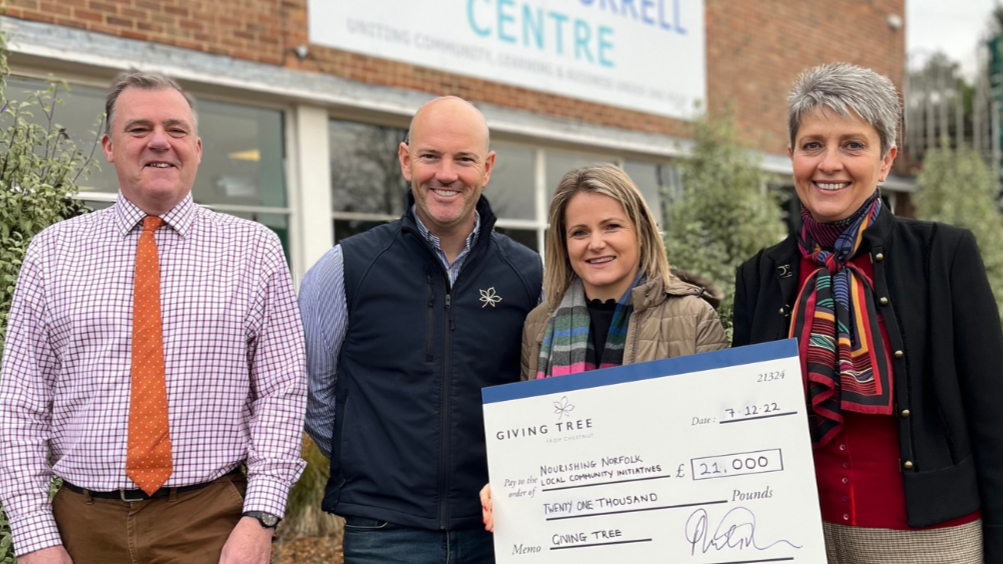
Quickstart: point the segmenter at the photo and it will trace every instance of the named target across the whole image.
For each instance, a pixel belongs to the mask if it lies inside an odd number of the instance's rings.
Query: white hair
[[[804,116],[822,107],[827,107],[848,118],[852,110],[875,129],[880,139],[882,156],[886,156],[891,147],[896,145],[901,112],[901,103],[894,85],[890,79],[869,69],[845,63],[819,65],[801,73],[795,82],[792,90],[788,97],[789,107],[789,130],[791,147],[795,145],[796,136]]]

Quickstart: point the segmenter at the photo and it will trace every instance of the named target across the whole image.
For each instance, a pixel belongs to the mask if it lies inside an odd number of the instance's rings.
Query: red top
[[[843,410],[843,429],[824,446],[813,450],[816,475],[822,518],[827,522],[861,527],[903,530],[914,530],[907,523],[903,479],[901,473],[897,423],[895,416],[857,413]],[[969,523],[981,518],[981,510],[971,514],[925,528],[932,529],[955,526]],[[873,265],[868,254],[862,254],[851,260],[869,279],[873,279]],[[799,288],[803,288],[805,282],[818,266],[802,256]],[[879,315],[879,324],[886,354],[890,347],[883,318]],[[893,366],[889,358],[888,367]]]

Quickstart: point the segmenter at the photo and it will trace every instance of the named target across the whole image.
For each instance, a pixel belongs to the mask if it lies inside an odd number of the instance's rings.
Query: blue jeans
[[[494,564],[493,535],[479,527],[450,531],[429,530],[407,527],[373,519],[346,516],[343,545],[345,564],[380,564],[395,563],[418,564]]]

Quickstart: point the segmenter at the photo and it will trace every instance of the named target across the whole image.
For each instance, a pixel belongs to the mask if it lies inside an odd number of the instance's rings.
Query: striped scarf
[[[587,300],[581,280],[577,276],[565,293],[560,304],[548,322],[541,346],[536,379],[560,376],[592,370],[595,366],[596,353],[590,334],[590,316],[587,306]],[[633,283],[619,300],[613,316],[604,350],[601,355],[600,369],[622,365],[628,324],[633,308],[631,293],[642,279],[640,271]]]
[[[816,448],[825,444],[840,432],[843,421],[842,410],[874,414],[890,414],[892,410],[890,371],[874,302],[872,281],[850,262],[860,247],[864,232],[877,218],[883,205],[877,190],[854,215],[839,222],[825,225],[814,220],[802,205],[803,224],[797,238],[803,256],[819,266],[807,279],[796,301],[790,335],[798,338],[810,409],[815,413],[812,440]]]

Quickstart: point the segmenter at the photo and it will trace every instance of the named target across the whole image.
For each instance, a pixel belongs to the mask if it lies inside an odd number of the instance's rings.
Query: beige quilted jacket
[[[723,296],[713,284],[685,272],[672,270],[670,281],[664,285],[661,279],[654,279],[634,289],[632,294],[634,309],[629,321],[624,356],[624,365],[681,356],[727,348],[726,336],[715,311]],[[520,377],[524,380],[535,378],[543,335],[552,312],[544,302],[529,313],[524,326]]]

